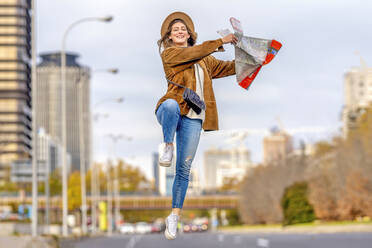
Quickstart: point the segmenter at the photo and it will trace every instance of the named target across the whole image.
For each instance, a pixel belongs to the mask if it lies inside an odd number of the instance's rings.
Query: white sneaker
[[[177,228],[179,216],[175,214],[171,213],[165,220],[166,228],[164,233],[166,238],[166,239],[171,240],[175,239],[177,234]]]
[[[162,166],[167,167],[171,166],[171,164],[173,156],[173,145],[169,145],[165,144],[159,157],[159,165]]]

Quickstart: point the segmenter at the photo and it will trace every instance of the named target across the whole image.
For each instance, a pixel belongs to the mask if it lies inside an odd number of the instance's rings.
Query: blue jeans
[[[178,103],[173,99],[166,99],[158,108],[156,114],[158,120],[162,127],[164,142],[168,143],[172,143],[176,133],[176,145],[177,149],[176,164],[176,172],[172,190],[172,208],[182,208],[188,185],[191,165],[195,155],[199,141],[202,127],[202,120],[198,119],[191,119],[185,116],[180,116],[180,109]]]

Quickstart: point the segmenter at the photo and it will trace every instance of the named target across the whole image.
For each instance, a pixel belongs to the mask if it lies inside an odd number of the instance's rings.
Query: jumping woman
[[[158,43],[166,79],[168,86],[166,94],[158,101],[155,112],[157,119],[161,126],[165,145],[159,157],[159,165],[167,167],[171,165],[174,147],[173,142],[176,134],[176,172],[172,190],[172,212],[165,220],[166,226],[165,235],[166,239],[176,239],[177,226],[189,182],[190,168],[196,152],[200,137],[201,130],[208,131],[218,130],[218,118],[216,104],[212,84],[212,79],[235,75],[235,61],[222,61],[215,58],[210,54],[219,51],[224,51],[222,45],[229,43],[237,44],[237,38],[232,34],[219,39],[207,41],[195,46],[197,35],[194,30],[194,25],[191,18],[183,12],[174,12],[164,19],[161,29],[161,38]],[[189,103],[185,101],[183,94],[187,87],[195,92],[204,103],[201,111],[190,107]]]

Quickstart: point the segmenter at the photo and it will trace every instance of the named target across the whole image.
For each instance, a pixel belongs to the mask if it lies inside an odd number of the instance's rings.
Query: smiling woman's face
[[[176,46],[183,47],[187,47],[188,43],[187,42],[190,37],[190,35],[187,30],[187,27],[181,22],[177,22],[173,24],[171,29],[171,33],[169,37],[173,42],[174,45]]]

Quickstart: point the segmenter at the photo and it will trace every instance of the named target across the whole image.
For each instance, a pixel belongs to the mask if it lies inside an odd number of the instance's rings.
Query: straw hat
[[[197,35],[194,30],[194,25],[192,19],[186,13],[182,12],[173,12],[165,18],[161,27],[161,37],[163,37],[166,33],[170,23],[174,20],[176,19],[180,19],[184,21],[187,27],[189,28],[191,32],[190,36],[196,40]]]

